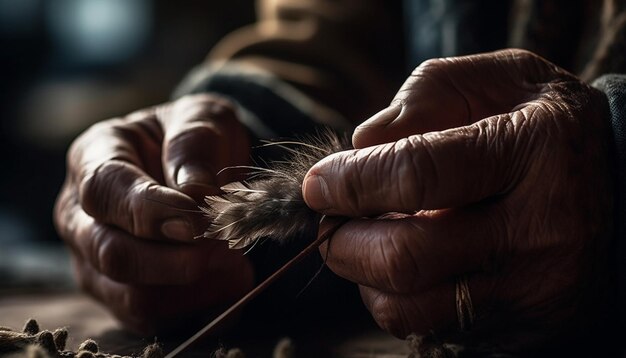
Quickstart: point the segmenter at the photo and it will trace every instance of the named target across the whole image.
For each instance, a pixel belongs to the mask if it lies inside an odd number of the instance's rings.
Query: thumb
[[[209,95],[195,95],[185,97],[175,102],[158,116],[164,131],[164,138],[162,155],[164,179],[167,185],[183,192],[199,202],[207,195],[211,195],[219,192],[219,187],[231,181],[233,174],[226,171],[218,177],[217,172],[228,166],[238,165],[246,163],[248,156],[247,148],[249,148],[248,138],[244,128],[238,121],[233,106],[225,99]]]
[[[517,129],[526,126],[523,115],[507,115],[489,117],[470,126],[443,131],[411,136],[397,142],[337,153],[325,158],[313,166],[306,175],[303,185],[303,196],[308,206],[317,211],[327,215],[357,217],[378,215],[390,212],[412,213],[418,211],[464,206],[503,192],[516,184],[522,174],[528,160],[524,149],[518,143],[524,143],[528,135],[526,131]]]

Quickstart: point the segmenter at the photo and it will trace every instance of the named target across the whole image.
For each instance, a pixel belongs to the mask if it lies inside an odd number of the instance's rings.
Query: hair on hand
[[[287,155],[284,160],[271,162],[268,168],[239,166],[234,168],[246,168],[253,169],[247,180],[231,183],[222,187],[223,194],[215,196],[207,196],[205,200],[206,206],[200,209],[212,220],[203,237],[228,241],[229,248],[236,249],[247,247],[258,239],[267,237],[277,241],[282,242],[296,236],[316,233],[320,215],[305,204],[302,194],[302,183],[307,172],[314,164],[330,154],[351,148],[348,141],[340,139],[332,130],[324,130],[316,135],[304,138],[301,142],[293,141],[270,142],[264,146],[277,146],[285,150]]]

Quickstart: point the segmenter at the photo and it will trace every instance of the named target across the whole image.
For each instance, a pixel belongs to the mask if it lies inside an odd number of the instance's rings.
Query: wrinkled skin
[[[612,223],[612,183],[609,158],[608,111],[605,96],[572,75],[537,56],[521,50],[506,50],[473,56],[431,60],[420,65],[407,80],[389,106],[358,127],[353,136],[354,150],[334,154],[315,165],[308,173],[302,188],[308,206],[324,214],[351,217],[320,250],[324,257],[328,251],[328,266],[337,274],[360,285],[361,298],[379,325],[400,338],[412,332],[455,336],[458,328],[455,306],[455,277],[466,274],[477,318],[469,336],[514,349],[526,349],[584,328],[602,305],[607,274],[606,256]],[[320,232],[333,223],[326,222]]]
[[[80,286],[111,309],[126,326],[143,333],[162,331],[185,320],[185,315],[199,310],[218,309],[243,295],[252,287],[253,275],[251,263],[238,250],[228,250],[225,242],[194,240],[209,225],[199,212],[198,205],[204,196],[217,193],[221,185],[236,179],[232,170],[216,176],[216,171],[227,166],[248,164],[249,156],[249,138],[230,103],[224,99],[208,95],[196,95],[183,98],[174,102],[134,113],[120,119],[113,119],[96,124],[75,140],[67,155],[67,177],[56,203],[54,217],[57,230],[72,250],[76,274]]]

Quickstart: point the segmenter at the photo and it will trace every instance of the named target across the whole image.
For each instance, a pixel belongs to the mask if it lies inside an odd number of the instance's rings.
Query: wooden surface
[[[282,327],[274,322],[241,323],[230,335],[210,338],[186,353],[181,357],[209,357],[210,353],[221,346],[242,348],[248,358],[255,357],[270,357],[274,346],[279,339],[286,336],[283,332],[288,332],[296,348],[295,358],[310,357],[384,358],[406,357],[409,352],[406,343],[382,332],[370,322],[345,322],[329,324],[322,322],[303,322],[303,327]],[[40,294],[16,295],[0,298],[0,325],[19,329],[28,318],[35,318],[40,324],[41,328],[51,330],[65,326],[69,331],[68,349],[75,349],[84,339],[91,338],[98,342],[102,351],[107,353],[128,354],[138,353],[145,345],[153,342],[156,337],[140,337],[125,331],[106,309],[81,293],[65,293],[63,294]],[[158,341],[163,343],[166,351],[172,349],[185,338],[157,337]]]

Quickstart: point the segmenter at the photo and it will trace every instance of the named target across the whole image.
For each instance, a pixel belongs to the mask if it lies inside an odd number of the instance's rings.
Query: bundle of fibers
[[[53,331],[41,330],[36,320],[29,319],[22,330],[18,331],[5,327],[0,327],[0,357],[7,358],[161,358],[165,356],[160,345],[156,343],[146,346],[140,354],[130,356],[102,353],[97,343],[93,339],[88,339],[81,343],[76,351],[66,350],[66,345],[68,337],[68,331],[64,328],[60,328]],[[272,354],[272,358],[294,358],[294,343],[288,338],[283,338],[277,343]],[[238,348],[220,348],[212,353],[207,352],[206,356],[216,358],[243,358],[247,356]]]
[[[268,168],[256,167],[243,167],[255,170],[245,181],[231,183],[221,188],[224,194],[205,197],[206,206],[202,209],[212,222],[203,237],[221,240],[227,240],[231,249],[237,249],[247,247],[261,238],[271,238],[279,242],[284,242],[288,239],[317,232],[320,215],[312,210],[306,205],[302,196],[302,185],[305,175],[313,165],[328,155],[351,148],[346,140],[340,139],[334,132],[327,130],[313,137],[309,137],[301,142],[277,142],[266,144],[280,147],[286,151],[288,155],[284,160],[271,162]]]
[[[66,350],[66,344],[68,336],[68,332],[65,328],[60,328],[52,332],[47,330],[40,330],[38,323],[33,319],[29,319],[26,323],[22,331],[16,331],[6,327],[0,327],[0,356],[10,358],[112,358],[161,358],[164,356],[160,346],[155,343],[146,347],[138,356],[122,356],[103,353],[99,352],[99,348],[96,342],[90,339],[86,340],[79,346],[77,351]]]

